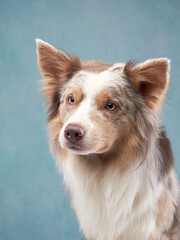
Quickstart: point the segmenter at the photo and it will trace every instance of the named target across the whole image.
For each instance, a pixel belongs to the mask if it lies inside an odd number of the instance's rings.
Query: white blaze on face
[[[82,127],[85,131],[85,136],[83,139],[84,145],[91,146],[91,142],[94,141],[94,131],[97,139],[98,137],[102,138],[103,134],[97,129],[96,122],[92,121],[90,116],[94,116],[92,115],[98,112],[95,111],[101,111],[97,107],[96,103],[96,99],[97,95],[101,93],[102,91],[107,90],[111,87],[116,87],[117,83],[122,85],[126,84],[123,78],[123,72],[120,70],[116,71],[111,66],[111,69],[98,73],[83,71],[78,72],[72,79],[65,87],[69,88],[78,87],[82,89],[83,97],[82,101],[76,110],[69,118],[64,124],[60,132],[59,138],[60,144],[62,148],[67,148],[67,140],[64,136],[64,131],[68,125],[78,125]],[[103,148],[103,142],[101,138],[101,143],[95,145],[98,148]],[[93,149],[89,149],[89,151],[96,151],[99,149],[94,149],[95,146],[93,145]]]

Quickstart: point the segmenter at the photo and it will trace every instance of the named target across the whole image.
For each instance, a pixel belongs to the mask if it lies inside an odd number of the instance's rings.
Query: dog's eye
[[[108,102],[106,106],[106,109],[110,111],[112,111],[116,109],[117,107],[117,105],[111,102]]]
[[[72,105],[75,103],[75,100],[73,96],[69,96],[71,97],[68,97],[68,103]]]

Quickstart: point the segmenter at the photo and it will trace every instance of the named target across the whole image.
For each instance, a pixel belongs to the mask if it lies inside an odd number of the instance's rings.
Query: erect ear
[[[170,60],[166,58],[160,58],[158,59],[154,59],[146,61],[144,63],[137,65],[135,65],[133,61],[129,61],[125,66],[124,68],[124,72],[129,78],[132,83],[139,93],[144,97],[145,101],[150,108],[154,109],[154,110],[159,108],[164,99],[166,91],[167,91],[169,76],[170,62]]]
[[[38,62],[41,72],[44,78],[62,79],[66,78],[70,78],[76,71],[80,69],[81,65],[80,61],[78,57],[73,57],[62,51],[60,51],[55,48],[49,44],[37,38],[36,42],[37,46],[37,50]]]
[[[81,66],[81,63],[79,58],[77,57],[73,57],[61,51],[59,51],[49,44],[41,40],[37,39],[36,41],[37,45],[37,48],[38,62],[42,75],[44,78],[42,89],[45,96],[46,97],[49,108],[49,120],[53,118],[58,112],[60,101],[59,91],[62,84],[70,78],[71,78],[76,71],[80,70]]]

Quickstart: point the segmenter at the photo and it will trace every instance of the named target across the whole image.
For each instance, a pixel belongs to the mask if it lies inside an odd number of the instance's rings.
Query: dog
[[[134,61],[112,64],[99,61],[82,61],[76,56],[72,56],[63,51],[58,50],[44,41],[37,39],[37,50],[38,62],[43,78],[43,92],[47,100],[49,113],[48,118],[48,125],[50,148],[52,154],[56,161],[59,171],[62,173],[65,185],[71,197],[72,207],[77,217],[82,232],[86,240],[180,240],[180,186],[174,166],[174,162],[169,140],[159,119],[159,113],[165,100],[169,79],[170,61],[166,58],[152,59],[139,64]]]

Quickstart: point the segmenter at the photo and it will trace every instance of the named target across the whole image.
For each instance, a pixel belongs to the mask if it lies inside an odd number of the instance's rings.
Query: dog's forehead
[[[71,81],[72,86],[80,87],[82,90],[84,95],[94,97],[99,93],[102,91],[107,90],[110,88],[117,88],[117,86],[119,86],[123,87],[126,83],[124,76],[123,69],[123,64],[119,63],[120,64],[115,64],[108,68],[108,69],[101,72],[97,72],[91,71],[81,70],[77,73],[74,76]]]

